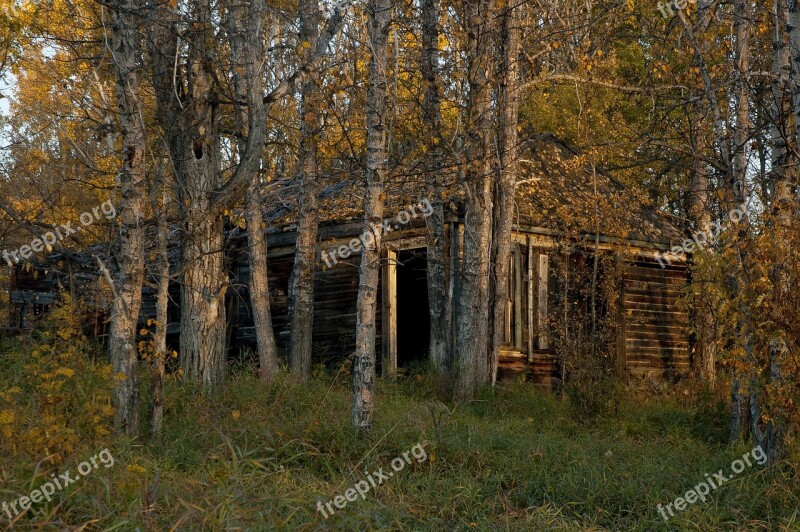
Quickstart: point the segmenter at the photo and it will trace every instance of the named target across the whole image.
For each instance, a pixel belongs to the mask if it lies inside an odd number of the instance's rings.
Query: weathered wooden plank
[[[646,302],[635,302],[625,299],[624,306],[626,310],[631,311],[652,312],[666,314],[683,314],[684,312],[678,303],[674,303],[654,301]]]
[[[514,332],[514,346],[518,349],[522,349],[522,332],[523,328],[522,315],[522,291],[523,291],[521,270],[522,270],[521,252],[519,244],[514,244],[513,250],[514,268],[514,321],[515,325]]]
[[[626,282],[636,282],[652,284],[653,286],[662,287],[670,287],[683,286],[688,283],[688,278],[684,276],[680,277],[657,276],[654,274],[644,274],[631,272],[627,272],[625,275]]]
[[[544,253],[540,253],[538,257],[537,276],[537,318],[538,348],[544,350],[549,349],[548,312],[548,292],[549,270],[549,256]]]
[[[626,296],[626,288],[624,280],[619,283],[619,289],[614,302],[616,309],[617,332],[616,337],[616,352],[615,369],[618,378],[624,381],[626,374],[625,369],[627,365],[627,360],[626,337],[627,333],[626,324],[626,314],[624,305],[624,301]],[[619,255],[617,257],[617,267],[621,267]]]
[[[670,319],[662,319],[650,318],[639,315],[626,314],[626,320],[628,333],[655,332],[665,334],[680,335],[684,335],[688,333],[689,325],[687,321],[678,321]]]
[[[662,269],[659,267],[646,266],[634,264],[627,267],[627,272],[633,275],[656,276],[663,278],[672,278],[687,279],[689,276],[688,270],[684,268],[680,269]]]
[[[51,304],[57,300],[57,292],[45,291],[39,291],[19,290],[11,293],[11,302],[21,304],[21,303],[38,304],[42,305],[47,304]]]
[[[688,347],[681,348],[677,347],[665,347],[661,348],[657,347],[652,348],[644,347],[638,347],[634,349],[628,349],[628,363],[635,360],[645,360],[649,357],[668,357],[676,360],[684,357],[688,358],[690,352]]]
[[[654,331],[650,330],[644,331],[630,332],[625,336],[628,340],[656,342],[663,341],[684,341],[688,343],[688,328],[680,331],[672,333],[667,333],[659,331]]]
[[[680,297],[685,291],[685,286],[680,284],[672,284],[660,283],[655,280],[651,282],[645,281],[638,281],[630,279],[626,279],[625,283],[627,292],[633,294],[642,294],[657,293],[669,296]]]
[[[533,259],[534,259],[532,243],[530,237],[526,237],[528,265],[527,263],[527,276],[528,280],[527,291],[527,321],[528,335],[527,342],[528,358],[529,362],[533,360],[533,353],[534,345],[533,341],[534,331],[533,319],[534,297]]]
[[[651,282],[637,281],[626,279],[625,281],[627,289],[627,293],[638,296],[651,296],[655,295],[668,298],[677,298],[684,297],[689,284],[688,282],[671,284],[659,283],[655,281]]]
[[[382,267],[382,301],[383,305],[382,330],[382,373],[383,377],[394,380],[396,378],[397,364],[397,252],[393,250],[387,250],[384,255],[384,263]]]
[[[663,340],[643,339],[639,339],[627,338],[625,343],[627,348],[634,349],[656,347],[662,348],[667,347],[683,347],[688,348],[689,344],[688,338],[682,339]]]
[[[627,316],[630,316],[656,319],[660,320],[673,321],[677,323],[688,323],[688,315],[686,312],[677,310],[670,310],[668,311],[650,308],[629,308],[627,303],[625,304]]]

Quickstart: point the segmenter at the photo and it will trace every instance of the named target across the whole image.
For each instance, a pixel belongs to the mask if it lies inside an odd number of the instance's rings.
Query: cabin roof
[[[517,224],[545,228],[567,234],[593,234],[598,231],[602,236],[667,245],[680,242],[687,237],[671,220],[669,215],[652,207],[644,195],[624,186],[601,168],[592,166],[591,159],[555,137],[548,135],[530,139],[522,151],[516,195],[516,206],[518,210]]]
[[[553,135],[537,135],[526,140],[521,144],[514,224],[521,230],[535,233],[558,234],[577,237],[592,235],[599,229],[600,236],[668,247],[682,241],[687,236],[670,220],[670,216],[648,205],[646,197],[624,186],[599,167],[592,168],[590,159]],[[361,220],[363,216],[363,182],[357,179],[346,179],[324,186],[319,197],[320,225],[332,225]],[[270,232],[293,230],[300,187],[297,179],[287,178],[275,182],[266,198],[265,217]],[[425,198],[425,185],[421,174],[414,177],[391,178],[386,187],[385,213],[387,217],[394,216],[410,204],[417,204]],[[445,206],[455,214],[461,212],[459,206],[463,204],[463,196],[453,177],[445,187]]]

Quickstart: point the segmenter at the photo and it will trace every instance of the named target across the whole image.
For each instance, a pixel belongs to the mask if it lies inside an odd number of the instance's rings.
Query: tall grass
[[[359,439],[349,427],[351,400],[347,373],[321,377],[300,386],[284,376],[271,386],[262,385],[246,368],[234,372],[226,386],[209,394],[187,384],[171,383],[167,386],[164,433],[160,440],[106,440],[117,462],[113,468],[101,469],[58,494],[52,502],[38,504],[16,521],[16,529],[157,530],[341,530],[550,530],[639,530],[800,529],[797,450],[791,459],[769,469],[749,469],[711,494],[708,502],[695,504],[666,523],[658,513],[656,504],[669,502],[749,450],[724,443],[725,412],[714,401],[683,401],[669,396],[649,397],[628,395],[615,414],[587,421],[576,419],[568,403],[523,383],[506,384],[467,406],[454,406],[438,401],[436,379],[414,374],[396,383],[378,382],[375,427],[365,439]],[[371,472],[384,467],[420,442],[429,454],[425,462],[414,461],[383,484],[326,520],[317,510],[317,502],[333,500]],[[0,499],[8,501],[30,492],[39,482],[34,461],[6,454],[0,458]],[[60,467],[71,468],[99,450],[95,436],[80,441]],[[0,367],[0,389],[14,385],[24,365],[11,362]],[[4,361],[26,356],[19,345],[4,348]]]

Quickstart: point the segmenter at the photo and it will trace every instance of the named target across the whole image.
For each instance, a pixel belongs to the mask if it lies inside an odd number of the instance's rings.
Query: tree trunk
[[[709,195],[708,166],[704,159],[707,154],[707,133],[705,125],[705,107],[699,97],[694,103],[694,135],[693,144],[694,158],[692,172],[692,216],[694,220],[696,230],[704,234],[710,234],[711,222]],[[713,322],[713,311],[710,307],[705,280],[698,278],[695,279],[697,294],[695,317],[698,323],[698,343],[700,354],[699,359],[695,365],[697,373],[704,382],[713,387],[716,381],[716,340]]]
[[[466,20],[469,94],[467,103],[466,138],[466,166],[462,186],[465,192],[464,239],[461,294],[457,304],[457,317],[458,343],[455,360],[456,375],[454,396],[457,401],[471,400],[477,388],[489,381],[488,327],[489,311],[489,271],[492,224],[492,166],[490,162],[492,152],[491,81],[488,76],[492,72],[491,35],[492,0],[479,0],[465,4]]]
[[[426,165],[425,172],[427,196],[432,206],[432,212],[426,219],[428,301],[430,316],[430,333],[429,358],[434,369],[443,375],[451,365],[452,338],[451,331],[451,301],[448,295],[448,276],[443,199],[443,177],[441,171],[443,165],[440,97],[439,92],[439,59],[438,48],[439,32],[438,28],[440,5],[440,0],[421,0],[422,47],[421,68],[424,91],[423,109],[424,139],[426,143]]]
[[[265,106],[268,100],[263,94],[263,84],[260,73],[264,54],[262,38],[263,1],[252,1],[247,8],[248,22],[244,29],[244,60],[247,115],[247,135],[232,177],[220,187],[220,142],[214,79],[207,63],[213,52],[207,48],[214,39],[214,15],[209,0],[200,0],[189,4],[191,20],[185,33],[186,60],[177,44],[176,25],[182,19],[174,1],[168,0],[153,9],[151,21],[151,53],[153,64],[153,82],[162,124],[175,173],[179,204],[184,222],[182,253],[181,338],[181,362],[185,379],[211,386],[223,381],[226,365],[226,337],[225,295],[229,281],[224,259],[223,211],[230,202],[246,191],[255,178],[259,169],[265,134]],[[289,87],[293,82],[283,82],[280,87]]]
[[[249,284],[249,295],[254,319],[261,380],[265,383],[272,382],[279,370],[276,343],[272,323],[268,280],[266,231],[264,226],[259,174],[261,157],[250,160],[245,159],[249,143],[254,135],[261,146],[265,135],[265,107],[261,97],[264,87],[260,66],[261,58],[265,55],[261,27],[263,23],[263,0],[256,0],[246,4],[233,4],[229,9],[229,32],[231,48],[231,71],[234,88],[238,103],[236,107],[236,125],[240,134],[238,138],[238,169],[249,181],[246,202],[246,222],[248,241],[250,275]]]
[[[371,57],[367,103],[367,147],[364,231],[373,234],[373,245],[366,245],[361,257],[357,309],[356,343],[354,359],[354,397],[352,413],[352,425],[362,433],[371,427],[374,404],[375,352],[375,319],[380,260],[382,222],[384,207],[384,183],[388,169],[386,160],[387,146],[386,116],[387,102],[387,45],[390,22],[391,1],[387,0],[371,0],[367,6]]]
[[[800,64],[800,58],[793,59],[791,55],[792,33],[797,31],[791,21],[797,21],[796,1],[775,0],[773,9],[774,31],[772,75],[773,73],[772,91],[773,103],[770,133],[771,173],[774,182],[773,215],[776,225],[775,230],[776,246],[777,250],[788,250],[787,234],[792,228],[792,184],[797,182],[797,162],[796,149],[798,138],[797,122],[792,115],[800,110],[800,97],[793,98],[792,84],[800,82],[800,74],[796,69]],[[767,383],[780,386],[782,375],[781,363],[790,352],[786,340],[781,337],[775,337],[770,344],[768,363],[761,376],[752,380],[751,393],[751,428],[754,438],[754,443],[762,448],[770,464],[781,457],[784,451],[785,423],[779,413],[767,411],[764,389]],[[791,289],[791,276],[776,257],[772,275],[775,284],[773,298],[777,301],[786,300]],[[768,414],[770,420],[765,423],[764,416]],[[790,4],[795,13],[790,12]],[[785,256],[789,253],[779,252]]]
[[[513,4],[506,7],[501,17],[500,45],[502,49],[502,63],[499,71],[500,83],[499,105],[501,116],[499,151],[499,175],[494,187],[494,212],[492,233],[492,266],[495,274],[490,285],[492,312],[490,317],[491,384],[496,382],[499,359],[499,353],[503,338],[511,247],[511,236],[514,208],[514,200],[517,176],[517,139],[518,103],[518,69],[517,65],[520,43],[517,11],[519,7]]]
[[[213,188],[210,181],[201,178],[211,179],[214,173],[208,161],[199,160],[195,172],[191,172],[185,190],[196,199],[188,210],[182,251],[183,265],[181,304],[181,363],[184,376],[188,381],[201,383],[208,388],[223,382],[226,371],[226,318],[224,300],[229,281],[224,265],[223,240],[223,218],[217,214],[210,216],[208,201],[196,201]],[[212,157],[207,152],[203,157]]]
[[[119,238],[119,274],[110,316],[109,347],[111,364],[116,375],[122,377],[115,380],[114,401],[116,412],[115,427],[118,433],[137,436],[139,427],[136,335],[144,274],[144,229],[142,225],[145,215],[145,156],[146,140],[141,111],[141,103],[137,73],[140,39],[138,22],[134,15],[137,5],[129,0],[116,0],[110,5],[112,34],[111,49],[116,75],[116,88],[123,142],[123,162],[119,176],[121,195],[117,208],[121,226]]]
[[[319,183],[317,153],[318,137],[321,127],[320,113],[322,102],[322,96],[317,86],[318,80],[310,78],[301,84],[301,131],[299,161],[301,195],[299,204],[297,237],[290,293],[290,338],[289,361],[291,372],[303,382],[310,377],[314,310],[314,275],[316,260],[316,246],[318,227],[318,205]],[[299,5],[300,19],[300,43],[313,43],[319,33],[320,17],[317,0],[301,0]],[[314,46],[305,47],[304,61],[309,62]]]
[[[250,279],[249,290],[255,325],[261,381],[265,383],[271,383],[279,371],[276,342],[271,317],[270,297],[268,283],[266,234],[263,221],[262,204],[258,180],[254,179],[253,183],[248,191],[247,204],[247,226],[249,253]]]
[[[156,322],[156,329],[153,340],[155,355],[155,361],[152,386],[152,399],[153,409],[151,423],[151,437],[156,438],[160,437],[163,424],[163,389],[165,377],[165,362],[169,355],[166,342],[168,321],[169,283],[170,268],[168,254],[168,243],[169,229],[167,219],[168,194],[166,183],[161,184],[163,197],[161,214],[158,218],[158,258],[156,274],[157,278]]]
[[[691,213],[697,231],[708,234],[711,228],[711,206],[709,202],[709,166],[706,160],[709,151],[707,119],[711,115],[706,102],[696,94],[693,106],[693,132],[692,147],[694,155],[692,170],[692,198]],[[713,387],[716,380],[716,358],[717,346],[713,321],[713,311],[709,306],[707,290],[704,280],[696,278],[697,294],[695,313],[698,334],[699,358],[695,365],[697,373],[704,382]],[[698,29],[704,30],[711,20],[709,16],[709,6],[707,0],[701,0],[698,4]],[[694,66],[700,70],[703,66],[702,57],[694,55]]]
[[[735,17],[734,93],[736,98],[733,155],[730,179],[732,201],[727,202],[726,207],[730,210],[743,203],[747,197],[747,144],[750,131],[749,102],[750,47],[749,43],[751,7],[747,0],[736,0],[734,9]],[[749,397],[745,394],[746,378],[734,368],[731,395],[733,405],[730,427],[732,440],[746,439],[749,429],[745,420],[745,413],[749,410],[748,403]],[[743,223],[739,227],[735,241],[738,257],[738,264],[734,270],[732,279],[733,293],[738,293],[738,287],[747,285],[747,251],[738,243],[747,237],[747,215],[745,211]],[[747,363],[753,363],[753,334],[752,317],[747,306],[743,303],[738,310],[739,318],[739,338],[745,353]]]

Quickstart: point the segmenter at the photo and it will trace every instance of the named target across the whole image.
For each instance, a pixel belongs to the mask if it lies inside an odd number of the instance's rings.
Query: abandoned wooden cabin
[[[522,375],[546,387],[556,385],[561,378],[563,350],[588,339],[590,315],[602,321],[607,348],[621,377],[673,379],[688,373],[692,365],[688,307],[682,302],[690,279],[687,261],[674,259],[664,267],[655,258],[687,238],[668,216],[658,212],[603,171],[593,168],[580,154],[552,136],[539,136],[525,142],[517,191],[504,343],[500,361],[500,376]],[[419,180],[393,181],[388,186],[385,212],[392,230],[385,234],[377,309],[379,369],[384,372],[425,360],[429,340],[425,224],[425,187]],[[316,363],[331,364],[353,352],[360,253],[339,253],[329,261],[322,255],[346,246],[363,232],[362,187],[356,180],[339,181],[321,191],[313,340]],[[296,229],[294,220],[298,189],[290,178],[274,185],[265,206],[269,251],[268,267],[274,331],[281,347],[288,345],[289,281],[295,248]],[[227,303],[231,357],[255,345],[255,329],[247,291],[249,274],[244,231],[234,226],[229,233],[230,288]],[[67,285],[65,268],[49,264],[15,268],[11,289],[13,326],[26,324],[26,312],[52,302],[55,288]],[[465,227],[455,186],[446,203],[448,294],[457,299],[460,285],[459,266]],[[179,328],[179,285],[171,287],[170,338],[175,345]],[[141,321],[155,316],[153,290],[145,287]]]

